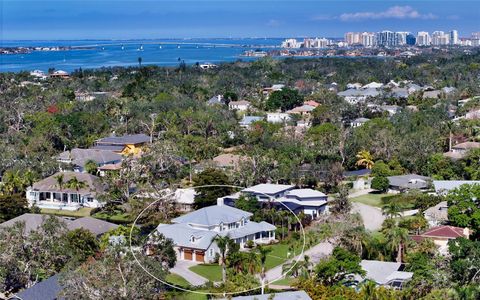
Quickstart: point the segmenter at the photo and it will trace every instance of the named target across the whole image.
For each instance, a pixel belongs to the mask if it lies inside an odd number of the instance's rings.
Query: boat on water
[[[144,49],[142,44],[137,50],[138,51],[143,51]]]
[[[162,47],[163,46],[159,45],[159,49],[162,49]]]

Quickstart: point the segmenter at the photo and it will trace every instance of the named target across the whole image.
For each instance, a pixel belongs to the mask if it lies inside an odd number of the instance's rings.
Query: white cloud
[[[392,19],[434,19],[437,17],[430,13],[422,14],[410,6],[394,6],[389,8],[385,11],[379,12],[367,12],[345,13],[340,15],[339,19],[343,21],[359,21],[363,20]]]

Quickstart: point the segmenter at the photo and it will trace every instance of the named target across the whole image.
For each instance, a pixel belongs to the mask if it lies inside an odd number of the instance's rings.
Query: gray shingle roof
[[[289,292],[283,292],[271,294],[258,295],[244,296],[233,297],[232,300],[311,300],[311,299],[306,292],[302,291],[291,291]]]
[[[286,191],[294,188],[294,185],[273,184],[257,184],[259,185],[252,186],[243,190],[242,191],[242,192],[263,194],[272,195]]]
[[[390,262],[370,260],[362,260],[360,264],[361,266],[366,272],[365,278],[372,280],[379,284],[385,284],[392,280],[397,279],[402,279],[404,280],[412,278],[413,274],[412,272],[408,272],[398,271],[401,267],[401,263],[395,262]]]
[[[112,151],[117,152],[121,152],[126,147],[123,145],[96,145],[91,148],[91,149],[102,150]]]
[[[33,286],[17,294],[13,299],[30,300],[50,300],[63,299],[65,298],[56,296],[63,290],[59,283],[59,275],[57,274],[53,276],[36,284]]]
[[[48,215],[47,215],[27,213],[14,218],[0,224],[0,228],[2,227],[4,228],[13,226],[15,223],[20,222],[24,222],[25,224],[25,230],[24,232],[27,236],[31,231],[35,231],[41,226],[45,219],[49,217]],[[58,219],[64,222],[68,225],[69,222],[72,222],[68,219],[60,217],[52,216],[53,217]]]
[[[68,224],[67,227],[70,230],[76,230],[74,229],[82,228],[88,230],[93,234],[97,236],[101,235],[112,229],[114,229],[118,227],[118,225],[91,217],[83,217],[78,219],[77,219]]]
[[[224,231],[223,231],[218,234],[222,236],[226,236],[228,235],[231,239],[235,239],[243,237],[254,234],[260,232],[268,231],[272,231],[276,229],[277,228],[273,225],[264,221],[263,221],[259,223],[251,221],[247,222],[245,226],[237,228],[232,230]]]
[[[233,207],[223,205],[223,206],[214,205],[212,206],[206,207],[184,215],[176,218],[171,221],[174,223],[181,223],[190,224],[205,225],[210,226],[217,225],[221,223],[231,223],[239,221],[243,218],[249,218],[252,214]]]
[[[194,228],[187,224],[182,223],[180,224],[161,224],[157,227],[157,231],[162,234],[167,238],[172,239],[176,246],[183,247],[199,249],[204,250],[208,249],[213,239],[219,234],[214,231],[202,230]],[[195,241],[193,243],[191,240],[191,236],[195,237]]]
[[[150,137],[144,134],[133,134],[135,135],[114,136],[113,136],[102,138],[96,141],[97,145],[101,144],[114,145],[140,144],[150,142]]]
[[[298,198],[301,200],[303,198],[322,198],[327,196],[323,193],[322,192],[311,189],[294,189],[288,192],[287,191],[286,197],[289,198],[293,197]]]
[[[408,175],[393,176],[387,177],[389,180],[390,186],[401,188],[410,189],[422,189],[427,188],[428,184],[428,181],[431,180],[429,177],[413,174],[406,174]]]
[[[62,192],[74,193],[78,193],[83,195],[100,193],[104,191],[104,187],[101,182],[99,177],[87,173],[73,172],[58,172],[58,173],[37,182],[33,184],[33,190],[45,192],[59,192],[60,188],[57,183],[57,176],[61,175],[65,176],[63,180],[65,184],[71,179],[75,177],[77,180],[85,183],[86,187],[78,190],[69,188],[65,186],[62,188]]]
[[[436,193],[439,194],[445,193],[456,188],[460,187],[461,185],[468,184],[470,185],[475,184],[480,184],[480,181],[474,181],[476,180],[471,181],[465,180],[434,180],[433,183]]]
[[[71,160],[73,164],[79,166],[84,167],[85,163],[90,160],[94,161],[98,164],[104,164],[117,162],[121,161],[122,157],[121,155],[109,150],[93,149],[85,149],[75,148],[70,151],[65,151],[59,155],[59,160],[66,161]]]

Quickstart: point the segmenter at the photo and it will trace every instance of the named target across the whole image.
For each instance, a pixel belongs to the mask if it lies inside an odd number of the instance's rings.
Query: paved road
[[[209,281],[205,278],[189,270],[188,268],[197,264],[190,262],[182,260],[177,260],[177,262],[174,268],[170,269],[170,272],[179,275],[189,282],[191,285],[195,286],[202,285],[208,282]]]
[[[322,258],[331,254],[333,250],[333,245],[328,242],[323,242],[305,251],[304,255],[308,255],[310,257],[310,261],[314,264],[318,263]],[[266,272],[266,278],[267,282],[271,282],[273,280],[281,278],[282,274],[282,264],[276,267],[271,269]],[[302,254],[293,258],[296,260],[303,260],[303,256]],[[288,261],[290,263],[293,259]]]
[[[363,220],[365,228],[368,230],[375,231],[380,229],[382,224],[385,219],[385,217],[380,209],[372,206],[367,205],[362,203],[354,202],[352,205],[352,212],[360,214]]]

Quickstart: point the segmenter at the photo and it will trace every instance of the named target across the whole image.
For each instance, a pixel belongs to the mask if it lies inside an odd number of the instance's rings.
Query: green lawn
[[[90,214],[93,209],[91,208],[87,208],[83,207],[75,211],[60,210],[54,209],[41,209],[41,213],[43,214],[54,215],[72,217],[81,217],[90,216]]]
[[[278,243],[278,244],[267,246],[269,248],[273,250],[268,254],[267,259],[265,265],[267,270],[271,269],[277,266],[282,264],[289,259],[290,259],[301,253],[301,246],[300,248],[296,248],[294,252],[290,254],[290,257],[286,257],[289,251],[289,244],[285,243]]]
[[[169,283],[180,287],[187,288],[190,286],[189,282],[179,275],[171,273],[166,276],[166,281]]]
[[[207,279],[214,282],[217,282],[222,280],[222,273],[221,266],[216,264],[198,264],[200,265],[193,266],[189,268],[190,270]]]
[[[351,198],[352,203],[353,202],[357,202],[372,206],[379,207],[379,208],[383,207],[382,197],[390,196],[392,195],[386,194],[368,193],[370,194],[362,195],[357,197]]]
[[[270,284],[277,285],[290,286],[291,284],[295,279],[290,277],[286,278],[284,278],[274,281],[270,282]]]

